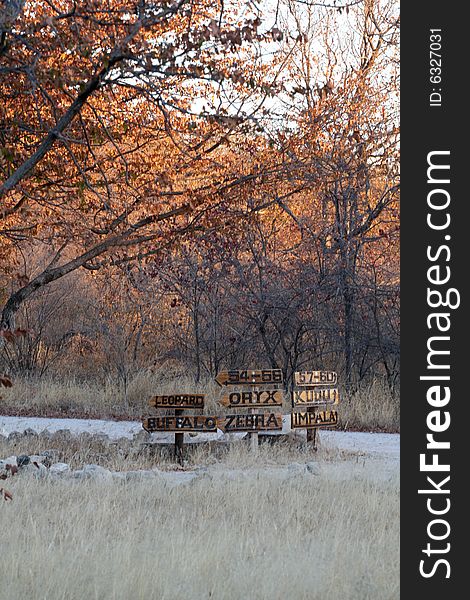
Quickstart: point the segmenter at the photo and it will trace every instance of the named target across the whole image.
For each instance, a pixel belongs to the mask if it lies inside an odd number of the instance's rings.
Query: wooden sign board
[[[278,413],[254,413],[248,414],[226,415],[218,419],[218,427],[226,432],[240,432],[247,431],[251,432],[271,430],[282,430],[282,414]]]
[[[333,385],[337,383],[337,373],[332,371],[304,371],[302,372],[295,372],[295,383],[300,386],[306,386]]]
[[[173,432],[177,433],[188,432],[217,432],[217,416],[198,415],[196,416],[182,415],[180,416],[165,416],[149,417],[143,420],[143,428],[149,432]]]
[[[149,400],[149,405],[156,408],[195,409],[200,409],[204,408],[204,400],[205,396],[201,394],[176,394],[172,395],[159,395],[154,397]]]
[[[291,414],[291,429],[300,428],[315,428],[324,426],[331,427],[338,425],[338,416],[337,411],[330,411],[295,412]]]
[[[293,392],[293,403],[295,407],[299,405],[306,406],[331,405],[339,404],[339,392],[337,388],[320,389],[307,389]]]
[[[272,384],[280,384],[284,381],[281,369],[264,369],[262,370],[235,370],[223,371],[218,374],[215,380],[220,386],[229,385],[249,385]]]
[[[260,390],[258,391],[233,391],[223,396],[219,401],[223,406],[232,408],[254,406],[282,406],[282,392],[279,390]]]

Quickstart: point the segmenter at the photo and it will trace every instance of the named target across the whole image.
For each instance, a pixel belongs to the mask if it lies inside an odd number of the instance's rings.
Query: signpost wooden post
[[[279,389],[283,381],[283,375],[281,369],[247,369],[245,370],[229,370],[220,372],[215,379],[220,386],[239,386],[248,387],[248,391],[228,391],[219,401],[223,406],[231,408],[249,408],[249,414],[239,415],[228,415],[220,421],[220,426],[226,431],[249,431],[251,451],[258,452],[259,431],[274,429],[277,430],[282,429],[282,415],[273,413],[258,413],[255,409],[264,408],[269,408],[282,405],[282,390]]]
[[[312,428],[314,429],[307,429],[307,443],[312,442],[313,447],[316,451],[317,447],[317,428]],[[307,409],[309,412],[313,410],[311,409]]]
[[[250,438],[250,447],[252,452],[254,453],[258,453],[259,445],[259,436],[258,431],[253,431],[253,432],[249,434]],[[256,410],[252,408],[250,411],[251,414],[255,414]],[[255,392],[259,391],[259,388],[255,387],[257,388],[252,388]]]
[[[183,463],[183,455],[184,437],[184,433],[175,433],[175,457],[180,465],[184,464]],[[175,416],[180,416],[184,413],[183,409],[175,409]]]

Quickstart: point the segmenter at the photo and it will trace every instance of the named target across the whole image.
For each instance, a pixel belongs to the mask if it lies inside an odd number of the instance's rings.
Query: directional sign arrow
[[[219,373],[218,373],[215,379],[216,382],[221,386],[226,385],[226,384],[228,380],[228,373],[227,371],[223,371]]]
[[[278,369],[262,369],[248,370],[234,370],[222,371],[216,376],[215,380],[220,386],[229,385],[249,385],[282,384],[283,380],[282,370]]]
[[[236,391],[230,392],[222,397],[219,401],[222,406],[235,408],[251,406],[255,407],[262,406],[282,406],[282,392],[279,390],[257,390],[255,391]]]

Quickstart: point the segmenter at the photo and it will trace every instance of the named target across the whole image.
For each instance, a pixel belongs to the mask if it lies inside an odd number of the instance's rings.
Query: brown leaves
[[[276,41],[280,41],[283,39],[283,35],[282,31],[277,28],[278,27],[273,27],[270,32],[273,40]]]
[[[13,384],[11,379],[9,377],[5,376],[0,376],[0,386],[8,387],[8,388],[12,387]]]
[[[209,29],[211,33],[214,37],[216,37],[220,36],[221,32],[220,26],[218,24],[213,18],[210,22],[209,27]]]

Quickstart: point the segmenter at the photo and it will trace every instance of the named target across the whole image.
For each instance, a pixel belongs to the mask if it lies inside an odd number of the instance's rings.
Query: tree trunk
[[[345,371],[345,384],[348,392],[351,390],[352,384],[353,347],[352,333],[353,309],[353,300],[351,290],[346,282],[343,292],[344,320],[344,349]]]

